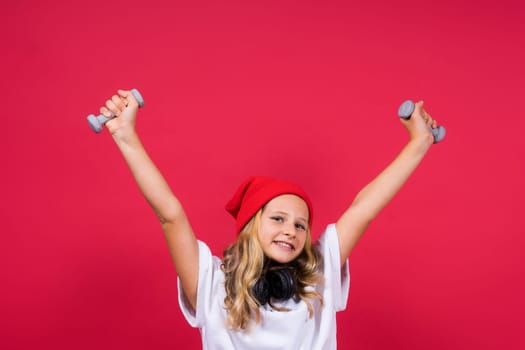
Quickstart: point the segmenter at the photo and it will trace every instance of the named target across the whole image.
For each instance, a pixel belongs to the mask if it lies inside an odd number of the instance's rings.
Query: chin
[[[297,257],[299,255],[288,256],[284,256],[275,254],[273,255],[266,255],[268,258],[272,260],[281,264],[285,264],[294,261]]]

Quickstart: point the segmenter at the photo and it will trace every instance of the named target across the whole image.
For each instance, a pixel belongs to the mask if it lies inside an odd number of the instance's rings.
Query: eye
[[[298,223],[296,223],[295,226],[295,228],[302,231],[306,231],[306,229],[305,225]]]
[[[282,222],[284,221],[283,217],[279,216],[275,216],[271,217],[271,219],[277,222]]]

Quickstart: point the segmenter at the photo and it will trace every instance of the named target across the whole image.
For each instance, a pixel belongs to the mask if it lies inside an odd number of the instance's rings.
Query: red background
[[[94,135],[84,119],[119,88],[139,88],[147,103],[139,115],[138,128],[150,153],[182,201],[199,238],[207,242],[218,255],[233,238],[234,224],[222,206],[246,175],[272,175],[298,182],[310,193],[316,205],[315,235],[344,211],[359,190],[390,162],[408,138],[396,115],[398,104],[408,98],[425,100],[427,110],[449,130],[444,142],[432,148],[415,175],[372,225],[351,256],[352,286],[347,310],[338,316],[339,349],[524,349],[524,216],[522,212],[525,151],[524,128],[525,7],[521,1],[440,1],[433,5],[417,1],[140,1],[21,1],[1,2],[2,39],[1,94],[3,102],[1,156],[0,337],[1,349],[107,349],[111,348],[144,349],[200,348],[199,333],[186,324],[176,302],[176,278],[156,217],[143,200],[109,134]]]

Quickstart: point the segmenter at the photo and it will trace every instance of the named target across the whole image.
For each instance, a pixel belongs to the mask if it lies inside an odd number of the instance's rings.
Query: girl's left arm
[[[408,121],[400,118],[410,135],[410,140],[395,159],[373,180],[360,191],[350,206],[336,223],[336,227],[339,238],[341,265],[343,265],[360,238],[371,222],[398,192],[423,159],[433,142],[433,136],[429,129],[438,125],[423,108],[423,102],[419,101],[416,105],[414,113]]]

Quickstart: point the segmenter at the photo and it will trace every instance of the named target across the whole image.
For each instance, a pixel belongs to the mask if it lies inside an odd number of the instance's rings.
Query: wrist
[[[410,144],[414,150],[425,153],[432,145],[434,141],[434,137],[431,133],[427,133],[429,134],[419,135],[411,138],[409,142],[409,146]]]
[[[113,138],[116,143],[119,147],[124,146],[130,146],[136,144],[140,144],[140,139],[135,129],[131,128],[127,130],[118,130],[114,133],[112,135]]]

